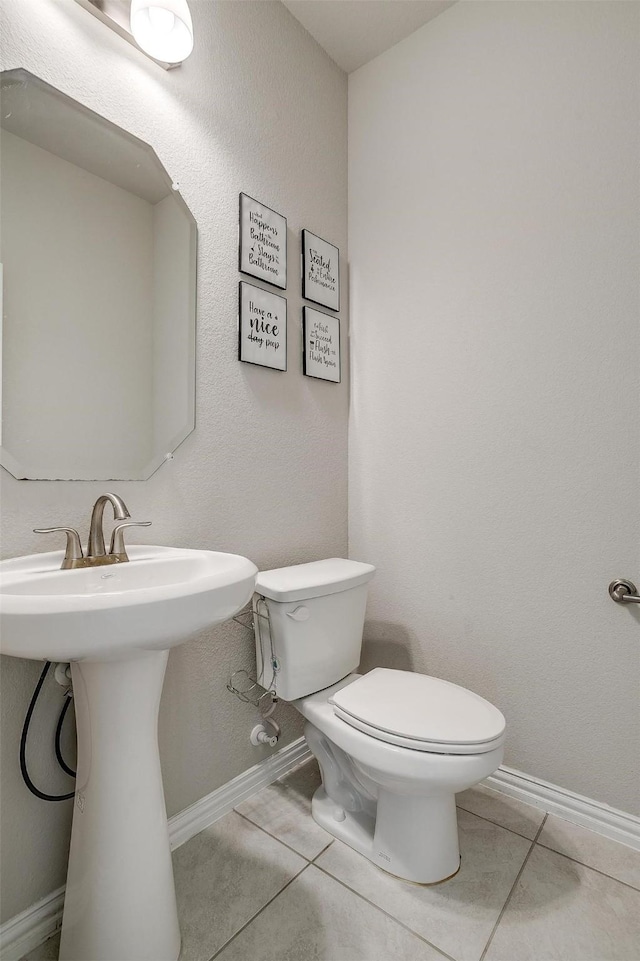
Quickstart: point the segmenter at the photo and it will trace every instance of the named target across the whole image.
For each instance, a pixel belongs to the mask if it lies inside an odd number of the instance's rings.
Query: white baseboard
[[[558,786],[515,770],[503,766],[483,782],[487,787],[542,809],[603,836],[640,850],[640,817],[618,810],[599,802],[574,793]]]
[[[57,932],[61,925],[65,890],[63,886],[3,924],[0,928],[0,958],[4,961],[18,961],[23,955],[37,947]]]
[[[273,754],[168,820],[171,849],[175,849],[228,813],[236,806],[307,759],[311,756],[305,740],[301,737]],[[0,961],[17,961],[26,953],[33,950],[57,932],[61,925],[65,890],[63,886],[0,926]]]
[[[300,738],[273,754],[176,815],[169,819],[170,842],[172,850],[178,847],[228,813],[243,801],[288,772],[311,756],[304,737]]]
[[[483,782],[487,787],[535,806],[611,839],[640,850],[640,818],[626,813],[510,768],[503,767]],[[302,736],[170,819],[169,828],[171,848],[175,849],[228,813],[239,804],[312,756]],[[2,961],[16,961],[55,934],[61,925],[64,900],[64,886],[0,926],[0,948]]]

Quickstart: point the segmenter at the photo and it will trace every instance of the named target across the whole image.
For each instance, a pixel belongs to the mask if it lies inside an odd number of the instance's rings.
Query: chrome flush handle
[[[292,611],[287,611],[286,613],[289,618],[297,622],[302,622],[308,620],[310,616],[310,612],[308,608],[304,606],[298,606]]]

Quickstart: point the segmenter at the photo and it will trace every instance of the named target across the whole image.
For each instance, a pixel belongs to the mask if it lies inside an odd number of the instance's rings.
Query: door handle
[[[640,603],[640,596],[635,586],[631,581],[624,579],[616,579],[610,583],[608,590],[611,597],[616,603]]]

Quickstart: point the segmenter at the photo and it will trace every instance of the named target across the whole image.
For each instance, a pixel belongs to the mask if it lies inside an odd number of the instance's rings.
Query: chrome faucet
[[[90,529],[87,550],[87,558],[94,558],[101,557],[106,554],[103,527],[103,514],[106,503],[110,502],[112,506],[115,520],[122,520],[130,518],[130,514],[124,502],[118,495],[111,493],[105,493],[98,498],[93,506],[90,523]]]
[[[150,527],[151,521],[140,522],[128,520],[130,514],[122,498],[112,493],[105,493],[96,500],[92,510],[86,557],[83,553],[79,535],[75,529],[64,527],[34,529],[34,533],[44,533],[65,532],[67,537],[66,550],[61,569],[71,569],[127,562],[129,561],[124,543],[124,529],[135,526]],[[106,551],[104,538],[103,521],[104,507],[108,501],[112,505],[115,520],[124,522],[115,525],[112,533],[109,552]]]

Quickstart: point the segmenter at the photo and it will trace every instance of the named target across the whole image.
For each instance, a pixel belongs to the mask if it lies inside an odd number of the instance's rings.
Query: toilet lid
[[[482,697],[448,681],[420,674],[389,669],[377,668],[338,691],[331,698],[335,713],[345,721],[377,738],[421,750],[431,750],[441,753],[479,753],[479,749],[490,750],[498,744],[504,734],[506,723],[502,713]]]

